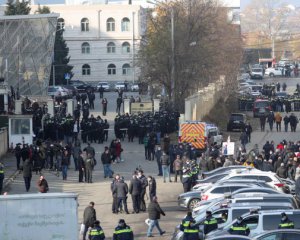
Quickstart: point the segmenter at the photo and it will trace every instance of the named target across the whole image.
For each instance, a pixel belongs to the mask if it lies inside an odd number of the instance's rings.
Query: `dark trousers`
[[[20,164],[21,156],[16,156],[17,166],[17,170],[21,169],[20,168]]]
[[[105,116],[107,111],[107,107],[105,107],[107,106],[103,107],[103,111],[102,112],[103,116]]]
[[[140,196],[139,194],[137,195],[130,195],[132,196],[132,200],[134,212],[139,213],[140,207]]]
[[[140,194],[140,210],[142,211],[146,211],[146,206],[145,199],[146,189],[142,189],[141,193]]]
[[[88,183],[92,183],[92,169],[86,169],[86,182]]]
[[[118,205],[117,207],[118,202],[118,198],[115,196],[113,196],[112,208],[112,212],[115,213],[119,212],[118,211]]]
[[[88,231],[89,226],[85,225],[85,228],[83,234],[83,240],[86,240],[86,235]]]
[[[81,167],[80,169],[79,167],[79,182],[83,182],[83,176],[84,172]]]
[[[31,178],[32,177],[24,177],[24,181],[26,190],[28,192],[30,190]]]
[[[103,96],[103,92],[100,92],[100,97],[102,100]]]
[[[118,209],[122,209],[122,201],[123,203],[124,209],[126,213],[128,213],[127,202],[127,197],[119,197],[118,200]]]
[[[281,122],[276,122],[276,127],[277,131],[281,131]]]
[[[0,196],[2,193],[3,188],[4,174],[0,174]]]
[[[108,130],[104,130],[104,140],[107,141],[108,139]]]
[[[182,180],[182,170],[175,170],[175,182],[177,182],[177,177],[179,174],[180,180],[181,182]]]

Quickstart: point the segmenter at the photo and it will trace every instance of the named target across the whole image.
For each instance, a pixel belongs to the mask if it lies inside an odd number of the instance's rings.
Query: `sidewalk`
[[[19,171],[17,171],[16,163],[16,159],[14,153],[7,153],[2,157],[0,161],[4,164],[4,172],[5,176],[3,184],[3,192],[6,192],[8,189],[9,185],[14,179],[17,175],[18,175]]]

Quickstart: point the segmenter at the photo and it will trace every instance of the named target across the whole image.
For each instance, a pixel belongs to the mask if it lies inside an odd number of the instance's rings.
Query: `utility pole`
[[[172,6],[171,8],[171,39],[172,57],[171,75],[171,91],[170,95],[172,103],[175,109],[175,102],[176,98],[175,89],[175,48],[174,31],[174,10]]]

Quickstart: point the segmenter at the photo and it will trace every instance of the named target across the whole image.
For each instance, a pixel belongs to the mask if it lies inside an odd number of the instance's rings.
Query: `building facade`
[[[51,12],[60,13],[58,21],[59,27],[64,30],[64,38],[69,49],[70,65],[74,66],[73,71],[74,75],[72,80],[81,80],[87,82],[97,82],[102,81],[113,82],[122,81],[137,82],[139,75],[135,62],[139,44],[145,28],[143,23],[144,11],[142,7],[138,5],[118,4],[111,4],[104,5],[95,4],[91,5],[50,5]],[[32,13],[36,10],[37,6],[32,6]]]

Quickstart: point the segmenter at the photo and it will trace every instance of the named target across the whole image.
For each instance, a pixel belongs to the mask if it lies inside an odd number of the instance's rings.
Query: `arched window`
[[[85,63],[82,67],[82,75],[90,75],[91,74],[91,70],[90,65],[86,64]]]
[[[81,21],[81,31],[85,32],[88,31],[89,31],[89,20],[87,18],[83,18]]]
[[[116,73],[116,66],[113,64],[109,64],[107,69],[108,71],[108,75],[115,75]]]
[[[124,42],[122,45],[122,53],[130,53],[130,44],[128,42]]]
[[[127,18],[123,18],[121,24],[121,30],[124,31],[129,31],[130,27],[130,20]]]
[[[114,18],[108,18],[106,23],[107,31],[107,32],[114,31],[115,31],[115,22]]]
[[[124,64],[122,67],[122,74],[125,75],[130,75],[131,71],[130,72],[131,68],[129,64]]]
[[[116,52],[116,48],[115,43],[111,42],[110,41],[107,45],[107,53],[115,53]]]
[[[90,47],[89,43],[86,42],[82,43],[81,48],[82,55],[83,54],[89,54],[90,52]]]
[[[65,20],[62,18],[58,18],[57,25],[57,29],[59,30],[64,29],[65,25]]]

